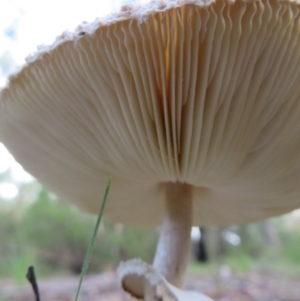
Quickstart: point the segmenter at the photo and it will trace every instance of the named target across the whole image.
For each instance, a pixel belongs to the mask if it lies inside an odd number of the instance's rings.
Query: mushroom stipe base
[[[140,260],[134,259],[121,264],[118,270],[119,275],[123,289],[138,298],[147,301],[153,301],[157,300],[166,301],[208,301],[212,299],[197,293],[181,291],[180,288],[184,289],[184,277],[187,265],[190,246],[190,231],[192,224],[192,212],[193,208],[192,199],[192,186],[184,183],[176,182],[175,183],[165,183],[165,212],[162,224],[160,236],[157,247],[154,262],[152,267]]]
[[[181,290],[171,284],[152,267],[146,263],[138,259],[134,259],[120,264],[117,272],[123,289],[139,300],[150,301],[213,301],[212,299],[198,292],[187,291]]]

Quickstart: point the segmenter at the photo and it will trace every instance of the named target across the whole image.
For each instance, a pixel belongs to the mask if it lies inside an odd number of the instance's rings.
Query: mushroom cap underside
[[[107,180],[112,177],[112,185],[105,213],[110,219],[130,225],[153,226],[161,222],[164,208],[164,182],[181,182],[193,186],[193,224],[228,224],[249,222],[284,213],[300,207],[300,83],[300,5],[291,1],[231,1],[210,1],[156,1],[142,7],[126,6],[119,15],[80,26],[74,33],[64,33],[52,46],[41,48],[18,73],[12,76],[0,95],[0,138],[19,162],[31,173],[56,194],[91,212],[97,213]]]

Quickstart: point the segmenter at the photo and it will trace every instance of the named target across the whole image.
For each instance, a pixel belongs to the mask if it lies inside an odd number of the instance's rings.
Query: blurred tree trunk
[[[207,235],[206,228],[204,227],[199,227],[200,233],[201,231],[201,236],[199,241],[198,244],[196,251],[196,257],[198,261],[204,263],[208,261],[207,246]]]
[[[225,230],[226,232],[226,227],[218,227],[217,232],[217,237],[216,254],[218,259],[222,259],[227,253],[227,249],[226,242],[224,239],[223,234]]]
[[[261,225],[262,233],[266,243],[267,244],[270,246],[278,246],[279,244],[279,239],[278,234],[272,224],[269,220],[267,220],[262,222],[261,221]]]
[[[248,225],[242,225],[238,226],[238,235],[240,236],[243,247],[244,246],[246,245],[247,241],[249,241],[249,235],[247,229]]]
[[[256,253],[256,249],[254,245],[253,244],[253,237],[251,234],[250,228],[249,224],[246,224],[238,226],[238,235],[240,236],[241,242],[241,246],[243,250],[243,252],[246,252],[247,254],[251,254],[253,257]]]

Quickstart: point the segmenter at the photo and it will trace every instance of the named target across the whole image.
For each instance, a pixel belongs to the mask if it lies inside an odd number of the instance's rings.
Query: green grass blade
[[[88,249],[84,262],[81,274],[80,279],[77,290],[76,294],[75,301],[77,301],[79,296],[80,291],[84,276],[86,273],[87,269],[89,265],[90,258],[92,254],[95,242],[96,237],[100,224],[104,210],[108,194],[110,188],[111,180],[109,180],[107,185],[105,193],[103,199],[101,207],[97,220],[94,230],[92,238],[90,243]]]

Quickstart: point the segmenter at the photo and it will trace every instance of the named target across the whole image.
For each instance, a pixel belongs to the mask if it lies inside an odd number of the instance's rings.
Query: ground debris
[[[279,275],[268,274],[257,272],[243,274],[234,274],[229,278],[225,279],[217,276],[202,276],[192,275],[188,277],[187,285],[187,289],[198,291],[207,295],[217,301],[300,301],[300,277],[288,279]],[[131,299],[123,293],[118,284],[116,273],[108,272],[102,274],[93,276],[89,275],[85,277],[80,295],[80,301],[129,301]],[[78,277],[70,277],[68,278],[59,278],[48,280],[40,280],[39,283],[41,301],[73,301],[78,283]],[[25,301],[35,300],[30,285],[17,286],[11,283],[3,282],[0,281],[0,301]]]

